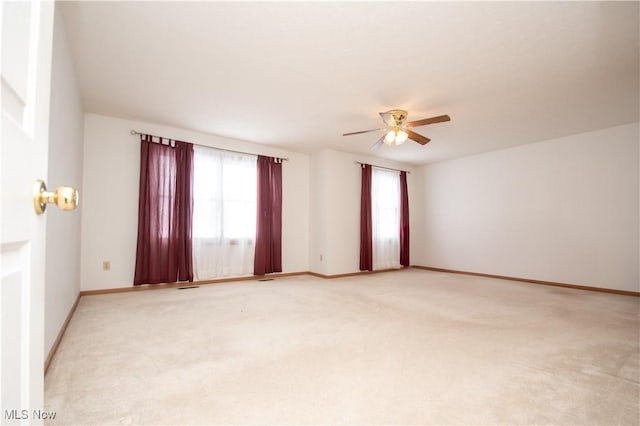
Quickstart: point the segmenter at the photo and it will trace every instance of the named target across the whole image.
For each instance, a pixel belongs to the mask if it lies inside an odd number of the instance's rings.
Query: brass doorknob
[[[41,180],[37,180],[34,186],[34,208],[37,215],[44,214],[48,203],[55,204],[60,210],[72,210],[76,208],[79,202],[79,194],[76,188],[68,186],[63,186],[59,187],[53,192],[48,192],[45,183]]]

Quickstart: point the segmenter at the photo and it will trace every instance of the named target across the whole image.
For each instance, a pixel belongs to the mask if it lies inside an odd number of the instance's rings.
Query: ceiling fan
[[[409,129],[412,128],[437,123],[449,121],[452,119],[447,115],[442,115],[409,122],[405,122],[407,115],[407,111],[396,109],[379,113],[386,126],[382,128],[346,133],[343,136],[353,135],[384,130],[385,134],[379,138],[375,144],[371,146],[370,150],[374,150],[380,147],[383,143],[389,145],[402,145],[408,138],[422,145],[426,144],[431,140]]]

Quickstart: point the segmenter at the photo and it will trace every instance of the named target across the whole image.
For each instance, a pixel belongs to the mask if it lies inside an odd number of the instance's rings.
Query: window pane
[[[256,213],[257,183],[256,168],[255,164],[224,164],[223,189],[224,198],[223,205],[224,224],[223,233],[225,238],[254,238],[256,227]]]
[[[381,170],[374,170],[372,177],[372,209],[376,217],[377,227],[377,235],[382,238],[399,238],[399,174]]]
[[[221,213],[220,209],[221,199],[221,192],[215,182],[219,182],[220,168],[220,161],[214,157],[207,155],[199,155],[203,150],[195,150],[194,155],[194,177],[193,196],[194,200],[193,223],[193,238],[219,238],[221,235]]]
[[[257,173],[255,156],[236,154],[208,148],[197,148],[194,154],[194,195],[193,234],[194,238],[218,239],[254,239],[256,223]]]

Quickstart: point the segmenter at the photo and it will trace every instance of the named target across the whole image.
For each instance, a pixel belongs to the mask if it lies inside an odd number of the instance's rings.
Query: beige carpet
[[[266,282],[244,282],[205,286],[190,290],[173,289],[83,297],[48,372],[46,379],[46,409],[57,411],[56,424],[305,424],[639,424],[639,298],[542,286],[484,278],[416,270],[402,271],[326,281],[309,276],[283,278]]]

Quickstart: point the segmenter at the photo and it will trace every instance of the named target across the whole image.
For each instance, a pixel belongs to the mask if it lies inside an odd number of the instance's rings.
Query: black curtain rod
[[[370,165],[373,167],[394,171],[403,172],[403,171],[408,174],[412,173],[409,171],[405,171],[403,170],[386,167],[374,165],[357,161],[354,161],[354,164],[366,165]]]
[[[187,143],[213,149],[236,153],[254,155],[260,155],[257,154],[241,151],[227,149],[215,147],[213,147],[206,145],[199,144],[188,142]],[[157,138],[161,141],[164,139],[174,143],[176,140],[149,134],[147,133],[142,133],[135,130],[131,130],[130,133],[132,135],[145,135]],[[289,157],[273,157],[283,161],[289,161]]]

